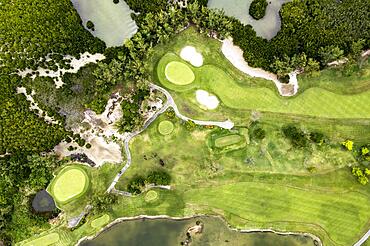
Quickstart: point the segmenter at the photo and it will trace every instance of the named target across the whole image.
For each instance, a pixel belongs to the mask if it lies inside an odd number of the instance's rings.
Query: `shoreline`
[[[307,237],[311,238],[313,241],[318,243],[317,246],[324,246],[320,238],[312,233],[306,232],[278,231],[280,230],[258,228],[254,229],[239,229],[233,226],[223,217],[219,215],[198,215],[179,217],[173,217],[166,215],[158,215],[154,216],[146,215],[137,215],[139,216],[127,217],[121,217],[114,220],[102,228],[97,232],[93,235],[84,237],[78,240],[75,246],[79,246],[83,242],[92,240],[96,238],[101,234],[107,231],[114,226],[123,222],[128,221],[132,221],[144,219],[153,220],[166,219],[176,221],[180,221],[204,217],[213,217],[218,218],[222,220],[222,222],[226,224],[228,230],[239,233],[273,233],[279,235],[293,235]]]

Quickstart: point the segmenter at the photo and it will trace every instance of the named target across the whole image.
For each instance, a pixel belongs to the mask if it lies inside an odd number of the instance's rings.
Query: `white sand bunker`
[[[203,65],[203,57],[201,53],[197,52],[195,48],[192,46],[187,46],[183,48],[180,53],[180,57],[184,60],[189,62],[191,64],[196,67],[199,67]]]
[[[212,110],[217,108],[219,104],[219,101],[217,97],[211,94],[206,91],[202,90],[197,90],[196,93],[196,98],[198,102],[200,104],[208,109]]]

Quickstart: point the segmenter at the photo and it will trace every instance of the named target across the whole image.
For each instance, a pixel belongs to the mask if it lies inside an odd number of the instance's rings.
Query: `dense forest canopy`
[[[63,55],[67,54],[77,56],[81,53],[88,51],[92,53],[101,52],[104,50],[105,44],[100,40],[92,36],[81,24],[81,20],[77,12],[74,8],[70,0],[60,0],[56,1],[50,0],[5,0],[0,5],[0,73],[8,73],[18,69],[23,70],[27,68],[35,69],[39,66],[55,68],[55,63],[61,60]],[[53,54],[54,61],[45,62],[48,54]]]

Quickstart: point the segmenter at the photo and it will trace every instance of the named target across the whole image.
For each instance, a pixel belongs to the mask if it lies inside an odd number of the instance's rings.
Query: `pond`
[[[118,4],[113,3],[113,0],[71,0],[75,9],[77,10],[83,22],[84,27],[94,35],[104,41],[108,47],[123,45],[124,40],[132,37],[137,32],[137,24],[132,20],[131,15],[132,12],[124,0],[120,0]],[[94,31],[87,28],[87,22],[89,21],[93,22],[94,26]]]
[[[266,15],[262,19],[258,20],[253,19],[249,14],[249,8],[253,0],[208,0],[208,7],[212,8],[223,9],[226,15],[232,16],[237,18],[244,24],[250,24],[254,29],[258,35],[269,40],[275,36],[279,31],[281,27],[281,21],[279,13],[281,6],[285,3],[290,2],[290,0],[267,0],[269,4],[266,10]]]
[[[96,238],[90,241],[85,241],[80,245],[87,246],[102,246],[106,245],[113,246],[123,245],[138,246],[163,246],[184,245],[187,238],[192,242],[188,245],[214,246],[223,245],[234,246],[238,245],[259,246],[281,246],[285,245],[294,246],[315,246],[314,242],[312,238],[301,235],[279,235],[274,233],[268,232],[241,233],[229,229],[223,220],[217,217],[199,217],[195,218],[181,220],[161,219],[141,219],[122,222],[115,225],[101,234]],[[202,228],[200,233],[195,233],[198,223]],[[187,235],[187,230],[192,227],[195,231],[190,232],[190,239]]]

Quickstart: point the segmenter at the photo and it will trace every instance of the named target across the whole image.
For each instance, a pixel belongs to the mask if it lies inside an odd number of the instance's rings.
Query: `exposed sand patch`
[[[223,41],[222,52],[227,59],[238,69],[244,73],[248,74],[249,76],[266,79],[274,82],[281,96],[292,96],[296,94],[298,90],[298,82],[296,77],[297,73],[293,72],[289,75],[290,77],[289,84],[294,87],[293,90],[288,91],[283,88],[287,84],[282,83],[278,80],[277,75],[266,71],[262,69],[250,67],[243,57],[243,51],[237,46],[233,44],[232,38],[228,38]]]
[[[219,102],[218,98],[214,95],[211,94],[204,90],[197,90],[196,93],[196,98],[198,102],[199,103],[207,109],[212,110],[217,108],[219,104]]]
[[[62,158],[72,154],[83,153],[98,166],[102,166],[105,162],[114,163],[118,163],[123,162],[121,148],[119,141],[125,137],[125,134],[120,134],[114,126],[115,122],[122,117],[121,107],[119,105],[121,97],[117,94],[109,100],[103,113],[99,115],[90,110],[84,111],[85,118],[80,125],[84,124],[88,124],[90,128],[89,130],[83,130],[81,126],[75,129],[72,129],[74,133],[79,133],[81,137],[91,144],[91,148],[80,147],[75,143],[67,143],[63,141],[54,148],[55,153],[59,155]],[[68,150],[69,146],[77,147],[77,149],[73,151]]]
[[[184,60],[189,62],[191,64],[196,67],[199,67],[203,65],[203,57],[201,53],[197,52],[195,48],[192,46],[187,46],[183,48],[180,53],[180,57]]]
[[[49,70],[50,69],[39,68],[36,70],[28,69],[21,71],[17,72],[19,76],[24,77],[29,74],[33,72],[39,72],[39,76],[44,77],[48,77],[53,78],[54,82],[55,82],[56,88],[59,88],[64,84],[61,78],[65,73],[77,73],[79,69],[89,63],[96,63],[101,60],[105,59],[104,55],[99,53],[93,54],[91,54],[87,52],[86,52],[82,54],[81,53],[80,59],[76,59],[75,57],[71,56],[68,55],[63,58],[65,59],[69,59],[71,60],[70,64],[72,68],[70,69],[59,68],[59,65],[57,71]],[[36,75],[32,75],[30,78],[35,79]]]

